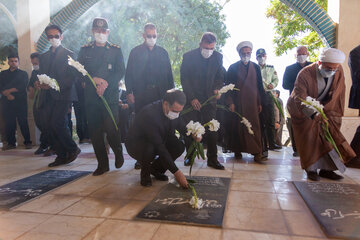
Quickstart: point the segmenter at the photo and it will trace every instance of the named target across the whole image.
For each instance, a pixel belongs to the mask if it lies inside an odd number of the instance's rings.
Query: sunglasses
[[[146,35],[146,38],[155,38],[153,39],[157,38],[157,35],[152,35],[148,34],[150,35]]]
[[[101,28],[94,28],[93,31],[97,33],[103,33],[103,34],[107,33],[107,29]]]
[[[47,38],[50,39],[54,39],[52,38],[59,39],[60,37],[60,35],[48,35]]]

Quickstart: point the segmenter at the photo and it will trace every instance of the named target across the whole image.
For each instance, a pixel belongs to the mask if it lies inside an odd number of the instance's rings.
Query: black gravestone
[[[297,189],[316,218],[323,228],[327,236],[330,237],[352,239],[360,239],[360,185],[323,182],[294,182]]]
[[[193,195],[191,190],[183,189],[171,183],[165,186],[165,188],[137,215],[136,219],[142,219],[168,222],[172,222],[184,224],[221,227],[223,221],[223,217],[226,205],[227,198],[230,180],[229,178],[209,177],[192,177],[191,179],[196,181],[193,185],[196,190],[198,198],[204,200],[203,207],[200,209],[193,209],[189,202]]]
[[[25,202],[31,199],[39,196],[53,189],[70,182],[81,177],[89,174],[91,172],[85,171],[56,170],[49,170],[19,180],[14,182],[9,183],[0,187],[0,209],[9,209],[20,204]]]

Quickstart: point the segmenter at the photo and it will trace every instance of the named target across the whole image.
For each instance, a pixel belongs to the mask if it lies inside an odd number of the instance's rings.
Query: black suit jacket
[[[133,93],[134,95],[143,94],[146,89],[146,79],[144,78],[148,73],[144,73],[149,56],[149,52],[148,48],[145,44],[141,44],[132,49],[130,53],[126,69],[125,80],[126,88],[128,93]],[[170,61],[167,51],[163,48],[159,46],[155,45],[152,51],[156,60],[157,68],[156,73],[151,73],[157,76],[156,83],[161,97],[165,94],[167,90],[174,88],[174,83]]]
[[[294,84],[296,80],[298,74],[303,67],[298,63],[296,63],[286,67],[283,77],[283,81],[282,86],[283,88],[289,90],[289,94],[291,94],[291,93],[294,88]],[[313,63],[311,62],[306,62],[304,67],[309,65]]]
[[[60,88],[60,92],[53,89],[45,90],[41,91],[48,91],[50,94],[52,99],[58,101],[77,101],[77,96],[74,84],[76,80],[76,70],[68,65],[68,56],[74,57],[74,53],[60,45],[60,46],[56,48],[55,53],[51,53],[51,48],[46,52],[40,56],[39,61],[40,65],[39,74],[45,74],[54,79],[58,82]]]
[[[349,59],[348,63],[351,71],[352,80],[352,84],[350,92],[349,104],[349,108],[358,109],[360,109],[360,45],[359,45],[350,52]]]
[[[175,136],[175,129],[179,131],[184,136],[186,132],[186,127],[184,123],[181,118],[179,118],[172,120],[165,116],[162,106],[162,101],[157,101],[153,103],[146,106],[137,114],[136,114],[134,122],[129,129],[127,137],[126,142],[131,143],[139,144],[144,141],[148,142],[154,146],[159,157],[162,161],[166,161],[166,165],[169,166],[169,170],[174,173],[178,170],[170,154],[165,145],[166,139],[172,136]]]
[[[200,48],[198,48],[183,54],[183,60],[181,66],[180,72],[181,76],[181,83],[185,94],[187,98],[188,105],[193,99],[197,99],[195,92],[194,86],[194,82],[199,81],[203,75],[202,70],[200,63],[203,59]],[[223,66],[223,56],[218,51],[214,51],[212,55],[209,59],[208,68],[206,75],[207,76],[205,89],[206,87],[207,98],[208,98],[214,95],[214,90],[220,89],[224,85],[225,75],[225,70]]]

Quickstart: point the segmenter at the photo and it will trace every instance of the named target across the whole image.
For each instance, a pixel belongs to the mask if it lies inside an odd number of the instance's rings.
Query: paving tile
[[[221,238],[221,229],[201,227],[179,225],[161,224],[160,228],[158,229],[153,238],[153,239],[160,240],[169,240],[167,239],[176,240],[220,240]]]

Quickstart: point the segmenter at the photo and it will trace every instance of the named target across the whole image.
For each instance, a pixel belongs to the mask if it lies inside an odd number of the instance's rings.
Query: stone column
[[[337,30],[337,48],[343,51],[347,58],[345,62],[342,66],[344,70],[345,78],[346,89],[345,104],[345,110],[342,127],[342,132],[348,141],[350,142],[356,130],[356,127],[360,124],[359,111],[355,109],[351,109],[347,107],[348,105],[350,90],[352,82],[350,71],[348,64],[348,57],[351,50],[360,44],[360,33],[359,29],[360,23],[360,0],[328,0],[328,11],[333,20],[338,23]]]
[[[32,67],[30,60],[30,54],[36,51],[36,42],[39,38],[41,34],[50,21],[50,5],[49,0],[16,0],[17,6],[16,30],[18,39],[18,52],[20,60],[20,69],[27,71],[30,78]],[[31,99],[28,99],[28,117],[29,125],[31,136],[33,143],[39,143],[38,139],[39,131],[36,129],[32,112],[32,108],[33,102]],[[22,140],[19,138],[17,143],[22,144]],[[19,133],[18,136],[22,136]]]

